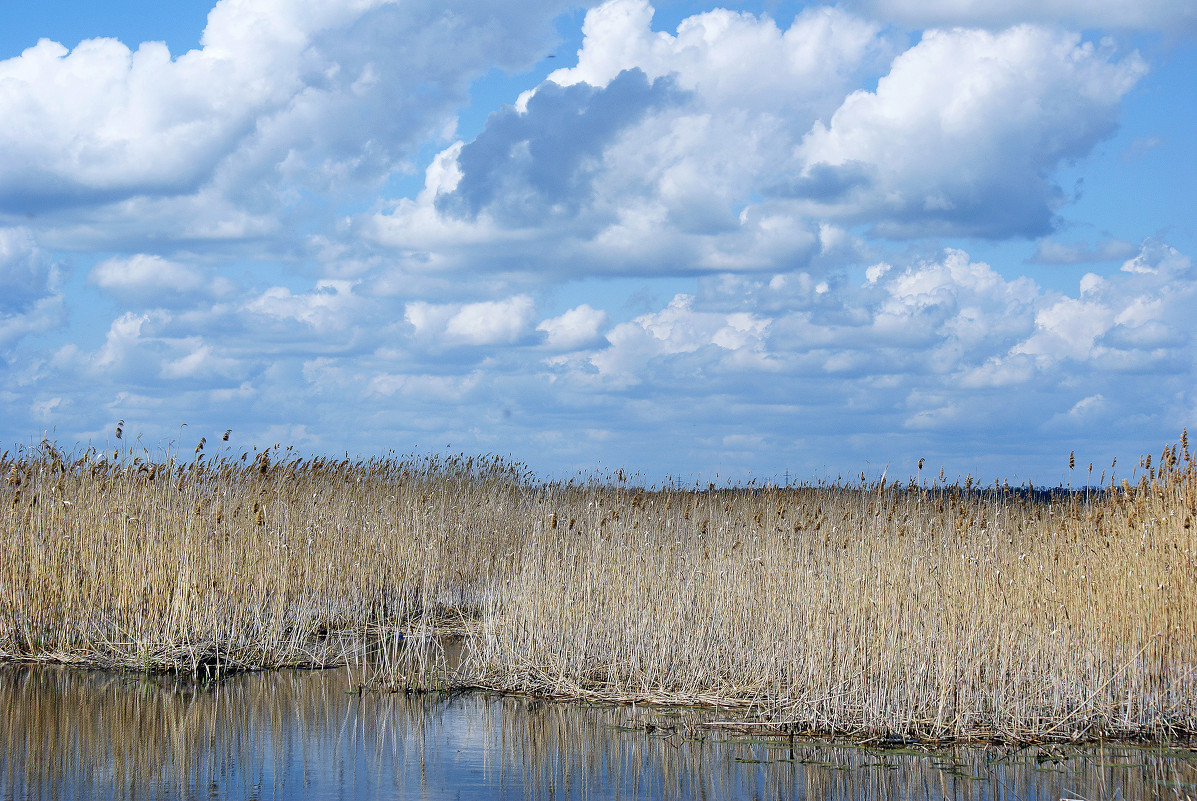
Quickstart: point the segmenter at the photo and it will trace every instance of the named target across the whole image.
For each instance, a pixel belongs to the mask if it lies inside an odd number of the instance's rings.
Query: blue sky
[[[5,5],[0,43],[0,439],[7,448],[49,436],[66,445],[106,444],[119,419],[151,454],[232,429],[234,447],[285,445],[313,454],[457,451],[509,455],[546,477],[622,467],[649,480],[732,481],[914,475],[921,457],[929,473],[1054,484],[1129,471],[1197,421],[1196,228],[1191,189],[1197,182],[1197,12],[1187,0],[1094,3],[861,0],[842,4],[650,2],[492,4],[372,0],[224,0],[218,3],[75,2]]]

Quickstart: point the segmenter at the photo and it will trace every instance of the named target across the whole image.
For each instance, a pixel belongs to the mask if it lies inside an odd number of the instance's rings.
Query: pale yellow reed
[[[1000,487],[890,485],[714,490],[645,490],[619,480],[540,483],[502,459],[414,458],[365,461],[302,460],[279,452],[180,465],[167,458],[140,462],[131,452],[71,457],[48,443],[0,461],[0,659],[41,660],[207,673],[239,668],[357,661],[344,642],[375,639],[399,649],[396,635],[452,629],[465,635],[463,662],[447,683],[550,695],[717,705],[732,719],[803,732],[1002,739],[1164,736],[1197,730],[1197,473],[1185,439],[1133,483],[1082,493],[1028,495]],[[413,684],[410,659],[387,658],[373,679],[383,687]]]

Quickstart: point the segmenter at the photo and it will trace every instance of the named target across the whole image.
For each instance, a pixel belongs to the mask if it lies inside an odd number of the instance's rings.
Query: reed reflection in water
[[[1006,750],[957,748],[931,753],[735,737],[700,725],[709,713],[583,706],[481,694],[442,697],[382,693],[348,694],[344,671],[286,671],[241,675],[206,685],[160,677],[47,668],[0,669],[0,799],[87,798],[396,798],[887,799],[1112,799],[1197,798],[1197,753],[1180,748],[1146,749],[1128,747]]]

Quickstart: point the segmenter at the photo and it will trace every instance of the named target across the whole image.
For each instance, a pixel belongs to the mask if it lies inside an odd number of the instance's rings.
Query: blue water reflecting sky
[[[86,671],[0,668],[0,799],[514,799],[1024,799],[1191,799],[1197,797],[1197,752],[1177,743],[1167,748],[1097,747],[962,748],[941,750],[882,750],[846,745],[736,736],[701,725],[708,714],[553,703],[477,693],[443,697],[380,693],[348,694],[345,673],[290,671],[245,675],[204,686],[169,679]]]

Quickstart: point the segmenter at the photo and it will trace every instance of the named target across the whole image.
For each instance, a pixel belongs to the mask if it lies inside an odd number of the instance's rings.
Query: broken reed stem
[[[715,490],[644,489],[624,480],[534,483],[522,467],[496,458],[412,457],[363,461],[302,459],[277,451],[179,464],[172,458],[144,461],[131,453],[70,455],[48,442],[0,462],[0,658],[210,674],[259,667],[344,664],[361,668],[362,682],[392,688],[483,687],[560,697],[698,704],[736,710],[741,720],[789,731],[1001,740],[1173,735],[1197,732],[1197,473],[1187,449],[1169,448],[1139,484],[1059,493],[892,484]],[[452,671],[427,637],[450,629],[464,639]],[[367,640],[380,655],[370,667],[362,659]]]

